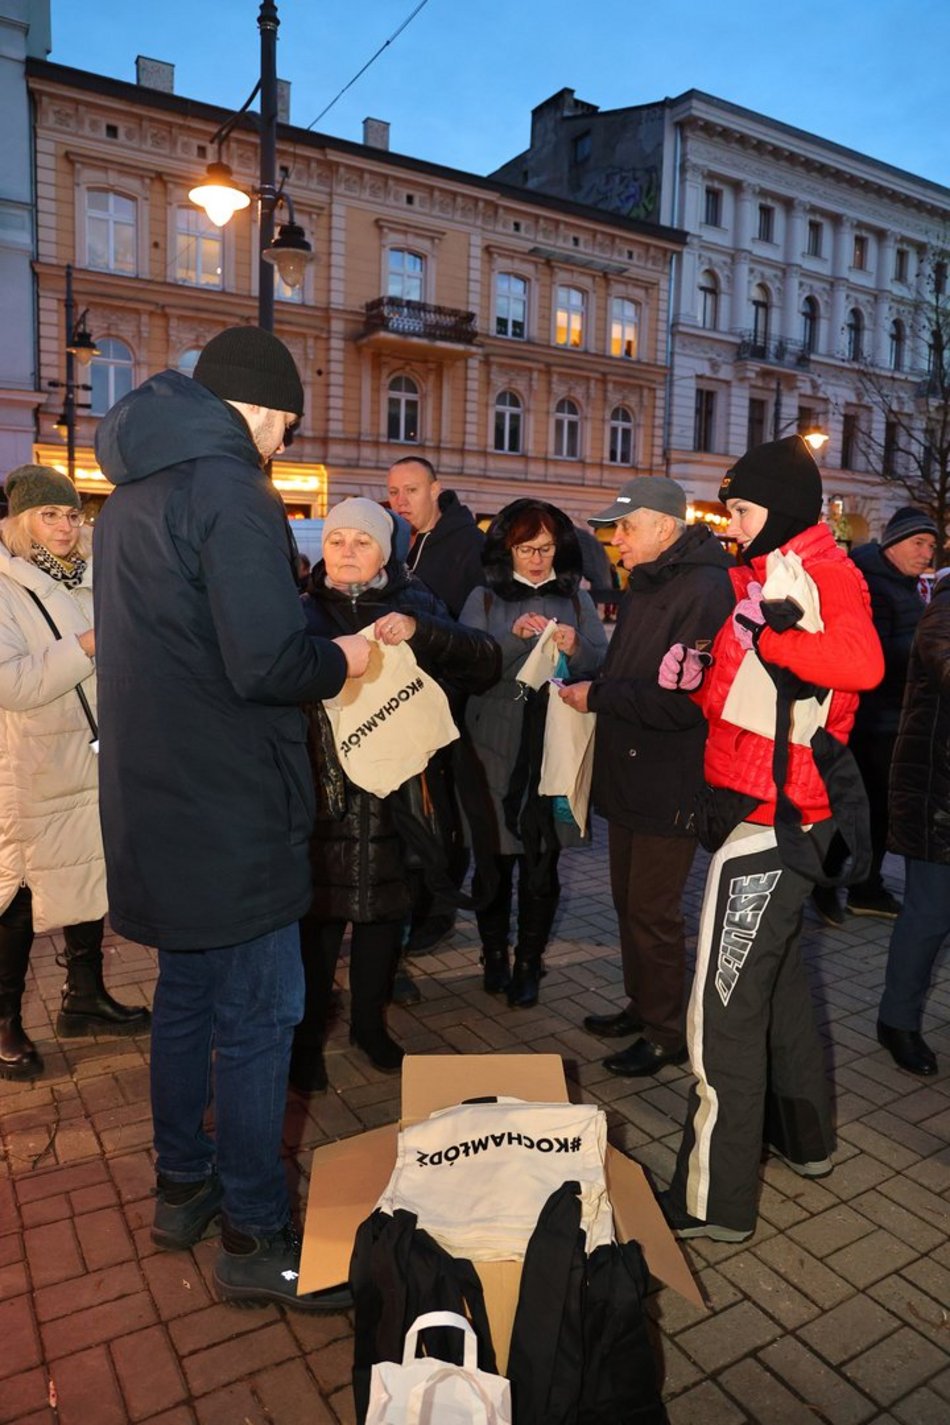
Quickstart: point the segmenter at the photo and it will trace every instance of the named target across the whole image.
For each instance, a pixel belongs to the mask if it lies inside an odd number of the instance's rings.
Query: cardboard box
[[[300,1292],[319,1290],[347,1280],[355,1231],[373,1210],[389,1180],[396,1157],[397,1125],[389,1125],[321,1147],[314,1152],[298,1287]],[[436,1111],[475,1097],[504,1094],[536,1102],[569,1102],[562,1062],[558,1055],[407,1055],[402,1068],[402,1124],[417,1122]],[[606,1176],[618,1240],[638,1240],[651,1274],[702,1310],[706,1305],[639,1165],[608,1145],[606,1160]],[[521,1261],[477,1263],[500,1369],[504,1371],[521,1274]]]

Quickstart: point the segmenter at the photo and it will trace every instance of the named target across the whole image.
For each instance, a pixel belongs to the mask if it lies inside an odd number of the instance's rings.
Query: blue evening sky
[[[950,186],[950,145],[946,128],[950,87],[950,3],[946,0],[802,0],[784,5],[736,0],[431,0],[315,128],[320,132],[360,142],[365,115],[390,120],[392,150],[476,173],[487,173],[528,146],[531,108],[564,86],[603,109],[648,102],[696,87]],[[52,0],[53,61],[131,81],[137,53],[175,63],[175,92],[233,109],[242,105],[259,72],[257,0]],[[292,122],[306,127],[416,8],[420,0],[279,0],[278,73],[292,82]]]

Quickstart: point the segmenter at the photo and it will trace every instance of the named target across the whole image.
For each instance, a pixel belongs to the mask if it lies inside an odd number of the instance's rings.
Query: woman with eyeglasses
[[[70,479],[50,466],[24,465],[11,471],[4,484],[9,513],[0,524],[0,973],[0,1079],[28,1080],[43,1072],[43,1060],[22,1026],[21,1007],[34,932],[63,931],[66,978],[56,1030],[63,1038],[95,1033],[132,1034],[149,1028],[149,1010],[118,1003],[104,988],[102,942],[107,893],[99,822],[95,719],[94,637],[89,535],[83,524],[80,499]]]
[[[578,537],[568,516],[551,504],[535,499],[518,499],[501,510],[488,529],[482,555],[487,585],[471,591],[459,621],[491,633],[503,650],[502,680],[486,693],[469,698],[465,722],[485,775],[494,816],[497,841],[498,889],[490,903],[477,912],[486,992],[507,994],[509,1005],[526,1008],[537,1003],[543,956],[559,900],[558,859],[561,848],[580,843],[580,831],[567,809],[537,792],[548,686],[533,694],[515,677],[551,619],[558,624],[553,638],[570,679],[590,679],[604,660],[608,638],[591,596],[581,589],[582,561]],[[512,971],[509,961],[509,932],[515,865],[518,869],[517,938]]]

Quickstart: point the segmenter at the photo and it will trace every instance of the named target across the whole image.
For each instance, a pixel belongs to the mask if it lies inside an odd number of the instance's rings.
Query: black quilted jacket
[[[910,655],[904,699],[890,775],[889,846],[894,852],[929,862],[950,865],[950,576],[937,583],[933,598],[920,619]]]

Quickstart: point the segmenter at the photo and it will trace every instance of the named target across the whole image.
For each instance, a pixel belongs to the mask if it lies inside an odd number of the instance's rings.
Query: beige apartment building
[[[550,499],[581,519],[634,473],[662,473],[670,271],[685,239],[678,231],[390,153],[387,124],[368,120],[361,145],[281,124],[277,160],[315,256],[297,289],[277,283],[275,329],[293,351],[303,374],[307,404],[301,433],[273,473],[291,514],[316,515],[347,494],[381,497],[388,465],[415,450],[427,456],[462,500],[483,514],[528,491]],[[39,408],[35,458],[62,465],[66,446],[58,426],[66,348],[63,312],[66,264],[72,265],[76,315],[83,312],[99,353],[76,377],[91,389],[78,391],[75,472],[88,497],[109,492],[92,453],[96,421],[120,395],[160,368],[191,369],[202,344],[226,325],[257,320],[258,236],[254,202],[223,228],[214,227],[187,196],[216,154],[209,141],[226,113],[170,92],[171,66],[140,61],[136,85],[33,59],[26,70],[35,117],[36,261],[40,390],[50,392]],[[255,189],[260,157],[250,119],[228,138],[222,155],[249,193]]]

